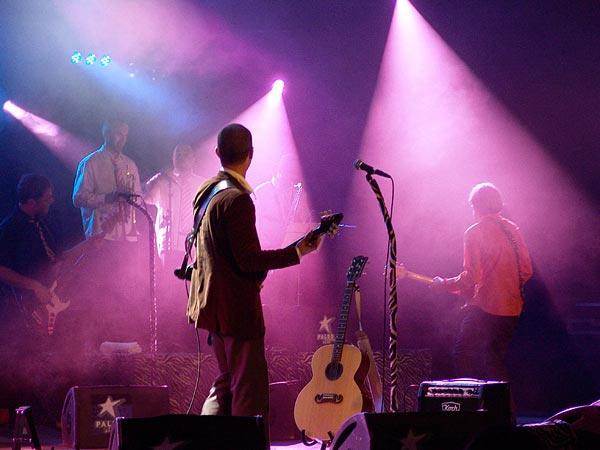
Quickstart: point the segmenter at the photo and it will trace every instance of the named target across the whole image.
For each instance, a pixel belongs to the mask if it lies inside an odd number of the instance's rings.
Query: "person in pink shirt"
[[[534,274],[529,252],[516,224],[502,216],[503,201],[500,191],[491,183],[480,183],[472,189],[469,198],[476,222],[464,232],[464,269],[458,276],[450,278],[434,277],[435,288],[462,295],[467,300],[463,309],[464,314],[453,352],[456,375],[462,377],[501,381],[509,381],[508,372],[504,360],[523,308],[523,285]]]

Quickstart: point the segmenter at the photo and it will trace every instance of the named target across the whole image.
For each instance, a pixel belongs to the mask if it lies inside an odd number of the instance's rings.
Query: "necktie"
[[[127,193],[128,189],[125,173],[121,164],[122,160],[121,154],[116,154],[110,151],[110,157],[114,167],[114,172],[116,188],[117,191]]]
[[[56,258],[56,254],[49,245],[47,240],[45,234],[44,230],[39,220],[34,219],[32,220],[35,225],[39,235],[41,241],[49,261],[54,262]]]

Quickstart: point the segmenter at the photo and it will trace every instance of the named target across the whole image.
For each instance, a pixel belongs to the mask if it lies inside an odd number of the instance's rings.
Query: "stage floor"
[[[40,427],[36,427],[42,448],[42,450],[56,450],[68,449],[72,448],[63,445],[60,430],[53,429],[44,426]],[[301,442],[290,441],[288,442],[274,442],[271,446],[271,450],[300,450],[309,448]],[[6,427],[0,426],[0,448],[5,449],[12,448],[13,442],[12,443],[13,432]],[[29,449],[30,445],[23,445],[22,449]],[[310,449],[317,449],[321,446],[314,446]]]
[[[61,433],[58,429],[45,426],[36,426],[42,448],[42,450],[48,450],[71,449],[63,444],[62,441]],[[287,441],[285,442],[273,442],[271,446],[271,450],[290,450],[319,449],[320,445],[309,447],[298,441]],[[12,448],[13,429],[12,431],[5,425],[0,425],[0,448]],[[544,421],[547,417],[517,417],[517,424],[539,423]],[[24,445],[23,448],[30,448],[29,445]]]

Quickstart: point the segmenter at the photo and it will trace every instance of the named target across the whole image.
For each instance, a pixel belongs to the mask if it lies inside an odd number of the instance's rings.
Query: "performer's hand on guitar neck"
[[[404,279],[411,279],[419,282],[425,284],[427,284],[432,291],[439,294],[440,293],[449,292],[449,290],[446,279],[440,276],[436,276],[432,278],[428,276],[419,274],[411,271],[407,270],[404,265],[400,264],[397,267],[397,277],[399,280]]]
[[[316,251],[319,247],[322,241],[322,235],[317,237],[318,238],[313,238],[314,231],[311,231],[305,235],[296,246],[302,256],[310,253]]]
[[[437,293],[447,292],[448,291],[445,278],[443,278],[439,276],[435,276],[434,278],[433,276],[433,282],[430,286],[431,290]]]

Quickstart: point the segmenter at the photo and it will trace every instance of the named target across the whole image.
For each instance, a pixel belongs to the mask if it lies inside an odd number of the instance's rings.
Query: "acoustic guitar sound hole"
[[[326,376],[328,380],[333,381],[334,381],[340,378],[343,372],[343,368],[342,364],[338,363],[329,363],[326,369]]]

